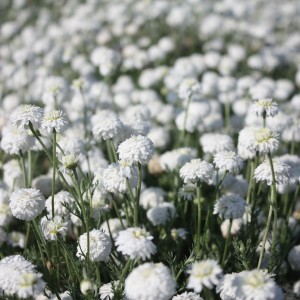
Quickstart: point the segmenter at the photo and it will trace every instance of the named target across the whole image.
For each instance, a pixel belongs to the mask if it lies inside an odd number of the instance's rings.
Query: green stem
[[[56,167],[56,131],[57,130],[53,129],[53,150],[52,163],[53,167],[52,180],[52,199],[51,197],[52,201],[52,220],[53,220],[55,216],[54,201],[55,189],[55,185]]]
[[[182,133],[182,138],[181,136],[182,142],[184,142],[186,134],[186,127],[188,115],[190,103],[191,101],[191,97],[188,97],[187,100],[187,104],[185,112],[184,121],[184,125]]]
[[[20,161],[23,175],[24,183],[24,187],[27,188],[28,186],[27,174],[25,164],[24,154],[23,154],[22,150],[19,150]]]
[[[142,167],[140,163],[138,163],[138,184],[137,188],[136,199],[134,207],[134,226],[138,226],[139,221],[138,223],[139,206],[139,201],[141,189],[142,175]]]
[[[226,128],[227,134],[230,134],[231,129],[230,118],[230,109],[231,111],[230,103],[225,103],[225,116]]]
[[[229,219],[229,225],[228,229],[227,234],[225,245],[225,247],[224,249],[221,265],[223,269],[225,266],[225,261],[227,254],[229,242],[231,238],[231,233],[232,223],[232,219]]]
[[[31,186],[32,176],[32,154],[31,150],[28,150],[28,184],[29,188]]]
[[[116,162],[118,161],[118,157],[116,151],[113,140],[111,139],[110,138],[109,142],[111,149],[114,161]]]
[[[198,212],[198,216],[197,233],[197,240],[198,250],[200,247],[200,243],[201,227],[201,196],[201,188],[200,184],[198,184],[197,189],[197,198]]]
[[[272,263],[274,251],[275,251],[277,240],[277,204],[276,185],[276,181],[274,167],[271,155],[272,154],[268,153],[268,157],[271,168],[272,176],[271,198],[271,203],[273,210],[274,213],[273,228],[272,244],[271,249],[271,263]]]

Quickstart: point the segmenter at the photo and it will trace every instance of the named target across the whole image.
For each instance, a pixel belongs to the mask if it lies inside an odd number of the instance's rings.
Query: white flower
[[[223,196],[217,200],[214,206],[214,209],[213,214],[219,214],[220,217],[227,219],[237,219],[242,217],[245,211],[245,209],[247,205],[246,201],[244,199],[237,195],[230,194],[228,195]]]
[[[45,199],[39,190],[34,189],[30,188],[26,189],[23,188],[16,191],[11,195],[10,199],[10,203],[9,205],[14,216],[19,219],[29,221],[33,220],[36,217],[41,214],[45,207]]]
[[[184,181],[186,183],[193,183],[202,182],[211,183],[215,171],[213,165],[207,162],[200,159],[194,159],[189,162],[186,163],[180,170],[180,176]]]
[[[255,143],[255,137],[254,135],[257,128],[253,127],[244,127],[239,133],[237,149],[238,147],[238,154],[244,159],[250,159],[254,158],[256,154],[256,150],[254,145]]]
[[[179,294],[173,297],[172,300],[202,300],[204,299],[200,297],[200,295],[194,292],[185,292],[180,294]]]
[[[18,288],[17,293],[18,297],[26,299],[40,293],[44,290],[45,286],[45,282],[41,279],[43,274],[39,273],[33,272],[28,272],[20,275],[18,283]]]
[[[192,289],[196,292],[200,293],[205,285],[208,289],[212,289],[214,285],[218,284],[222,275],[222,270],[218,264],[215,260],[208,259],[208,260],[199,261],[195,262],[191,265],[191,269],[186,272],[190,275],[188,281],[187,288]]]
[[[147,211],[147,217],[148,219],[154,226],[166,224],[169,220],[173,219],[176,215],[176,211],[175,207],[172,203],[164,202],[152,208]]]
[[[119,283],[119,281],[117,280],[109,283],[105,284],[102,285],[99,290],[100,298],[102,300],[113,300],[114,298],[114,292],[117,287],[118,287]]]
[[[262,99],[256,100],[250,110],[258,116],[263,116],[264,114],[268,117],[274,117],[278,112],[278,105],[277,103],[273,101],[274,100],[269,98],[265,99]]]
[[[21,232],[13,231],[9,233],[7,237],[7,244],[13,247],[19,247],[23,249],[24,249],[25,245],[25,234],[24,234]]]
[[[196,185],[192,184],[186,184],[182,186],[179,191],[179,196],[185,200],[191,201],[192,200],[195,198],[196,189]]]
[[[128,299],[133,300],[169,300],[175,292],[176,283],[171,274],[170,270],[166,266],[161,263],[156,264],[152,263],[144,263],[133,270],[128,276],[125,281],[125,295]]]
[[[249,271],[245,271],[240,274],[242,282],[240,287],[241,293],[244,297],[241,299],[254,300],[279,300],[284,299],[283,294],[280,288],[276,284],[269,274],[261,270],[255,270]]]
[[[102,230],[98,230],[94,229],[93,230],[89,232],[90,251],[89,256],[90,260],[94,262],[97,261],[104,261],[110,254],[112,245],[109,237]],[[78,257],[83,260],[85,255],[87,255],[87,233],[83,233],[79,238],[79,244],[77,248],[77,257]]]
[[[200,95],[201,91],[201,87],[199,83],[196,79],[192,78],[187,78],[183,80],[179,87],[178,91],[178,95],[181,99],[185,100],[195,95],[196,96]]]
[[[180,239],[185,240],[188,233],[184,228],[175,228],[171,229],[171,234],[172,238],[176,241],[180,238]]]
[[[279,145],[278,137],[279,135],[275,132],[268,128],[263,128],[261,129],[257,129],[254,133],[254,148],[261,153],[267,153],[271,152],[271,153],[277,150]]]
[[[19,297],[23,297],[23,295],[27,295],[25,298],[32,296],[41,292],[44,288],[45,284],[40,278],[40,274],[35,272],[35,267],[32,263],[28,261],[23,257],[19,255],[14,255],[3,258],[0,262],[0,290],[2,289],[6,295],[17,295],[20,291]],[[37,280],[31,280],[35,278]]]
[[[69,214],[69,210],[72,210],[74,207],[75,201],[72,195],[68,192],[64,191],[61,191],[54,195],[54,212],[56,215],[65,216]],[[47,212],[50,214],[52,211],[52,196],[48,197],[45,204],[46,206]]]
[[[119,136],[123,127],[123,125],[116,113],[112,111],[108,110],[103,110],[98,112],[91,118],[92,128],[93,135],[98,138],[98,137],[103,139],[104,140],[111,139]]]
[[[298,280],[298,281],[294,283],[293,288],[293,292],[298,298],[300,295],[300,280]]]
[[[276,184],[285,184],[289,182],[290,178],[290,166],[284,163],[283,163],[276,159],[272,159],[273,164]],[[273,180],[272,176],[272,172],[270,162],[266,160],[262,163],[255,169],[254,174],[254,178],[255,178],[257,182],[262,181],[266,181],[267,185],[272,185]]]
[[[96,290],[97,286],[97,285],[90,280],[88,279],[83,279],[80,283],[80,290],[83,295],[88,295],[90,293],[94,294]]]
[[[58,110],[54,110],[56,111],[52,111],[45,113],[42,122],[41,127],[49,133],[52,133],[54,129],[57,132],[62,133],[66,130],[68,126],[68,122],[63,112]]]
[[[31,149],[35,145],[35,141],[34,137],[27,134],[26,131],[18,129],[19,128],[12,126],[7,127],[3,128],[2,132],[1,147],[5,152],[11,155],[14,154],[19,154],[20,149],[23,153]]]
[[[230,232],[231,236],[237,236],[240,231],[242,227],[243,223],[243,219],[239,218],[238,219],[234,219],[231,221],[228,219],[226,219],[222,222],[221,227],[222,236],[225,238],[228,238],[228,232],[230,224],[232,221],[231,228]]]
[[[26,104],[20,106],[13,111],[10,117],[10,122],[21,130],[26,129],[28,129],[29,125],[29,121],[33,126],[33,127],[37,128],[39,127],[43,117],[43,109],[39,107],[32,105]]]
[[[156,246],[152,241],[153,237],[144,229],[136,227],[131,227],[133,228],[128,228],[122,231],[120,231],[115,241],[116,246],[118,251],[124,255],[128,255],[131,259],[140,258],[143,260],[149,259],[152,255],[156,253]]]
[[[64,172],[64,173],[68,170],[73,170],[77,168],[80,157],[79,155],[69,154],[65,155],[61,158],[62,168],[61,166],[60,171]]]
[[[214,158],[214,162],[216,166],[221,172],[225,172],[234,173],[234,174],[239,173],[242,169],[244,164],[242,158],[234,152],[232,151],[223,151],[215,154]]]
[[[294,246],[290,251],[288,255],[288,261],[291,267],[294,271],[300,271],[300,245],[296,245],[298,246]]]
[[[152,142],[149,138],[139,135],[137,136],[133,136],[120,144],[117,151],[119,155],[120,160],[125,161],[130,164],[138,163],[143,164],[147,164],[153,155],[154,153],[154,147]]]
[[[143,190],[140,196],[140,200],[139,203],[144,209],[148,209],[156,206],[164,202],[164,198],[165,198],[167,194],[166,193],[162,188],[156,187],[150,187]]]
[[[46,216],[44,216],[41,220],[41,227],[46,240],[57,240],[57,235],[59,234],[63,236],[65,236],[67,232],[68,228],[68,222],[64,222],[63,218],[60,216],[56,216],[52,219],[48,220]]]
[[[219,152],[227,150],[228,151],[232,151],[234,148],[233,139],[229,136],[224,134],[214,133],[207,133],[202,135],[199,141],[204,153],[209,153],[213,154]]]
[[[126,178],[129,179],[130,186],[133,188],[137,186],[138,181],[138,177],[136,168],[135,167],[131,167],[131,177],[129,178],[125,177],[121,166],[117,163],[111,163],[103,172],[102,183],[104,188],[106,192],[115,193],[122,193],[126,192],[127,188],[126,182]]]
[[[160,163],[163,170],[168,171],[173,171],[181,167],[187,162],[196,157],[196,153],[195,149],[186,147],[183,147],[166,152],[160,156]]]

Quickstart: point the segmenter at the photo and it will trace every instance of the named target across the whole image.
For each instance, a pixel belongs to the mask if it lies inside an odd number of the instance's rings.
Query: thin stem
[[[225,261],[227,254],[229,242],[231,238],[231,233],[232,223],[232,219],[229,219],[229,225],[228,229],[227,234],[225,245],[225,247],[224,249],[221,265],[223,269],[225,265]]]
[[[191,97],[188,97],[187,100],[187,104],[184,117],[184,125],[182,133],[182,142],[184,142],[186,133],[186,127],[188,115],[190,103],[191,101]]]
[[[53,167],[52,180],[52,197],[51,195],[52,203],[52,220],[54,219],[55,215],[54,203],[55,185],[56,167],[56,131],[57,130],[53,129],[53,150],[52,163]]]
[[[197,193],[197,200],[198,210],[198,214],[197,235],[197,242],[198,248],[200,247],[200,243],[201,227],[201,203],[201,189],[200,182],[196,189]]]
[[[227,134],[230,134],[231,129],[230,118],[230,109],[231,111],[230,103],[225,103],[225,116],[226,128]]]
[[[138,184],[137,188],[136,199],[134,207],[134,226],[138,226],[138,220],[139,202],[140,194],[141,190],[142,174],[142,167],[140,163],[138,163]]]
[[[112,152],[113,158],[116,163],[118,161],[118,157],[116,151],[113,140],[111,138],[109,141]]]
[[[272,179],[271,196],[271,205],[273,209],[274,214],[273,227],[272,243],[271,250],[271,260],[273,259],[273,255],[275,250],[277,239],[277,204],[276,185],[276,181],[274,167],[271,155],[272,154],[268,153],[268,158],[270,163],[272,175]]]
[[[27,174],[25,165],[25,161],[24,156],[22,150],[19,150],[20,160],[23,176],[24,182],[24,187],[27,188],[28,186]]]
[[[28,150],[28,184],[29,188],[31,186],[32,176],[32,154],[31,150]]]

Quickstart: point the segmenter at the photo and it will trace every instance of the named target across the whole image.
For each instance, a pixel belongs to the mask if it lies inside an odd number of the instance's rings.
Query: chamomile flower
[[[223,196],[217,200],[214,206],[214,209],[213,214],[219,214],[220,218],[231,219],[237,219],[242,217],[245,211],[247,204],[245,200],[239,196],[234,194],[231,194]]]
[[[1,147],[5,152],[11,155],[15,154],[19,154],[20,151],[25,152],[33,148],[35,144],[35,140],[33,136],[27,134],[27,132],[18,128],[13,126],[11,126],[3,128],[2,132]]]
[[[215,154],[214,158],[214,162],[217,168],[218,169],[222,172],[227,172],[235,174],[240,172],[242,170],[243,166],[244,165],[243,160],[239,155],[232,151],[223,151]]]
[[[116,246],[118,251],[124,255],[128,255],[132,259],[140,258],[143,260],[149,259],[152,255],[156,253],[156,245],[152,242],[153,236],[151,236],[149,232],[142,228],[135,227],[131,227],[124,230],[120,231],[115,241]]]
[[[18,282],[18,288],[17,293],[18,297],[23,298],[21,299],[26,299],[40,293],[44,290],[46,284],[45,283],[41,278],[42,278],[42,274],[40,273],[32,272],[28,272],[20,275]]]
[[[65,191],[61,191],[54,195],[54,211],[56,215],[65,216],[69,214],[69,210],[75,209],[74,208],[75,200],[71,194],[69,192]],[[48,197],[45,204],[47,209],[48,213],[51,213],[52,209],[52,196]]]
[[[180,294],[179,294],[173,297],[172,300],[202,300],[204,299],[200,297],[200,295],[194,292],[185,292]]]
[[[52,219],[48,220],[46,216],[41,219],[41,224],[42,230],[46,240],[57,240],[58,233],[59,235],[65,236],[67,232],[68,228],[68,222],[65,222],[61,216],[56,216]]]
[[[45,206],[45,199],[39,190],[34,189],[30,188],[24,188],[14,191],[10,198],[10,202],[9,206],[11,209],[13,216],[19,219],[23,220],[30,221],[37,217],[44,210]]]
[[[251,111],[254,113],[258,116],[263,116],[264,114],[268,117],[274,117],[278,112],[278,104],[270,98],[265,98],[267,99],[262,99],[256,100],[252,106]]]
[[[169,220],[173,219],[176,215],[176,211],[175,207],[172,203],[164,202],[152,208],[147,211],[147,217],[148,219],[154,226],[166,224]]]
[[[180,177],[183,179],[184,183],[193,183],[202,182],[211,183],[212,181],[213,176],[215,172],[213,165],[207,162],[200,159],[194,159],[189,162],[188,162],[182,167],[181,168],[179,172],[180,173]]]
[[[34,128],[38,128],[39,127],[43,117],[43,109],[34,105],[26,104],[18,107],[13,111],[10,117],[10,120],[13,125],[17,127],[21,130],[28,129],[29,127],[29,123],[31,123]]]
[[[276,184],[285,184],[289,182],[290,180],[290,171],[291,167],[277,159],[273,159],[273,164]],[[255,170],[254,173],[254,177],[257,182],[264,181],[270,186],[273,182],[272,171],[270,163],[268,160],[266,160],[258,166]]]
[[[68,155],[64,155],[61,159],[62,166],[59,170],[65,173],[66,173],[67,170],[75,170],[77,167],[81,156],[72,154],[66,154]]]
[[[91,261],[95,262],[100,261],[104,261],[110,254],[112,245],[109,237],[101,230],[93,229],[93,230],[89,232],[89,236],[90,248],[89,257]],[[79,239],[76,256],[83,260],[87,254],[87,233],[83,233],[79,238]]]
[[[218,284],[222,276],[222,270],[221,268],[215,260],[207,259],[209,260],[198,261],[194,262],[191,266],[187,273],[190,274],[188,281],[187,288],[192,289],[199,294],[202,290],[204,286],[209,289],[213,289],[213,286]]]
[[[195,198],[196,190],[196,185],[192,184],[186,184],[182,186],[179,191],[179,195],[182,199],[190,201],[194,199]]]
[[[278,137],[279,137],[278,133],[277,133],[266,127],[265,128],[257,129],[254,133],[254,146],[257,151],[263,154],[276,151],[278,149],[279,143]]]
[[[54,130],[59,133],[63,133],[67,128],[68,126],[68,122],[65,115],[62,111],[58,110],[56,110],[54,111],[46,112],[44,115],[42,122],[41,127],[49,133],[52,133],[53,131]]]
[[[296,245],[298,246],[294,246],[290,251],[288,255],[288,260],[289,264],[294,271],[299,271],[300,269],[300,245]]]
[[[147,164],[152,157],[154,153],[154,147],[152,142],[149,138],[139,135],[137,136],[133,136],[130,138],[121,143],[118,147],[119,158],[124,161],[128,162],[130,164],[140,163],[141,164]]]
[[[102,285],[99,290],[100,299],[103,300],[113,300],[114,298],[114,293],[119,284],[119,281],[117,280]]]
[[[201,87],[199,82],[196,79],[192,78],[186,78],[188,79],[184,79],[180,85],[178,91],[178,95],[181,99],[185,100],[190,97],[200,95],[201,91]]]
[[[92,125],[92,129],[93,135],[97,138],[102,138],[103,140],[112,139],[118,137],[121,132],[122,128],[123,130],[123,125],[116,113],[112,111],[108,110],[103,110],[98,112],[92,117],[91,121]]]
[[[199,141],[204,153],[208,153],[215,154],[215,153],[227,150],[228,151],[232,151],[234,148],[234,146],[232,138],[228,135],[216,133],[206,133],[201,136],[201,137]]]
[[[140,300],[144,299],[151,300],[169,300],[175,293],[176,283],[174,279],[171,274],[170,270],[164,264],[160,263],[155,264],[153,263],[144,263],[133,270],[128,276],[125,281],[125,295],[127,299],[134,300]]]

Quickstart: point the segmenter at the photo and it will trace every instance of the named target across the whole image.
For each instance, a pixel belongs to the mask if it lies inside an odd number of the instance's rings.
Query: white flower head
[[[63,156],[62,156],[61,160],[62,166],[60,169],[60,171],[63,171],[64,173],[68,170],[73,170],[77,168],[80,159],[80,155],[68,154]]]
[[[17,218],[23,220],[30,221],[37,217],[44,210],[45,206],[45,199],[39,190],[28,188],[29,189],[22,188],[12,193],[10,199],[10,203],[9,205],[11,209],[13,215]]]
[[[267,153],[271,152],[271,153],[277,150],[279,145],[278,137],[279,137],[278,133],[273,131],[266,127],[265,128],[257,129],[254,133],[254,148],[261,153]]]
[[[176,283],[174,279],[171,274],[170,270],[166,266],[161,263],[156,264],[152,263],[144,263],[133,270],[128,276],[125,281],[125,295],[128,299],[135,300],[147,299],[148,300],[169,300],[175,293]]]
[[[114,299],[114,293],[119,284],[119,282],[117,279],[116,281],[110,282],[106,284],[104,284],[100,287],[99,291],[100,299],[103,300],[110,300]]]
[[[147,217],[149,220],[154,226],[166,224],[169,220],[173,219],[176,215],[176,211],[175,207],[172,203],[164,202],[152,208],[147,211]]]
[[[152,241],[153,237],[145,229],[136,227],[131,227],[133,228],[128,228],[119,232],[115,242],[118,251],[124,255],[128,255],[131,259],[140,258],[143,260],[149,259],[152,255],[156,253],[156,246]]]
[[[41,219],[41,224],[42,230],[46,240],[57,240],[58,233],[59,235],[65,236],[67,232],[68,228],[68,222],[65,222],[61,216],[56,216],[52,219],[48,220],[46,216]]]
[[[269,117],[273,117],[278,114],[278,104],[270,98],[265,98],[267,99],[262,99],[256,100],[252,106],[251,111],[257,115],[258,116],[263,116],[265,113],[265,116]]]
[[[234,146],[232,138],[228,135],[216,133],[206,133],[201,136],[201,137],[199,141],[201,146],[202,146],[204,153],[208,153],[215,154],[215,153],[227,150],[228,151],[232,151],[234,148]]]
[[[101,230],[93,229],[93,230],[89,232],[90,250],[89,256],[90,260],[94,262],[99,261],[104,261],[110,254],[112,245],[109,237]],[[87,254],[87,233],[83,233],[79,238],[79,241],[77,249],[77,257],[78,257],[83,260],[84,258]]]
[[[191,201],[195,198],[196,190],[196,185],[194,184],[186,184],[182,186],[179,191],[179,196],[185,200],[187,200]]]
[[[27,134],[27,132],[18,128],[14,126],[11,126],[3,128],[2,132],[1,147],[5,152],[11,155],[14,154],[19,154],[20,149],[23,153],[33,148],[35,144],[35,140],[33,136]]]
[[[152,157],[154,153],[154,147],[152,142],[149,138],[139,135],[137,136],[133,136],[120,144],[117,151],[119,154],[120,159],[129,163],[130,164],[140,163],[141,164],[147,164]]]
[[[194,292],[185,292],[180,294],[179,294],[173,297],[172,300],[202,300],[204,299],[200,297],[200,295]]]
[[[242,217],[245,211],[247,204],[245,200],[239,196],[234,194],[231,194],[223,196],[217,200],[214,206],[214,210],[213,214],[219,214],[220,217],[227,219],[237,219]]]
[[[298,246],[294,246],[290,251],[288,255],[288,260],[289,264],[294,271],[299,271],[300,269],[300,245],[296,245]]]
[[[188,79],[184,79],[180,85],[178,90],[178,94],[179,98],[185,100],[190,97],[200,95],[201,91],[201,86],[199,82],[196,79],[192,78],[186,78]]]
[[[56,110],[54,111],[46,112],[44,115],[42,122],[42,129],[46,130],[48,133],[52,133],[54,129],[57,133],[62,133],[67,129],[68,125],[68,120],[67,120],[65,115],[62,111],[58,110]]]
[[[222,270],[221,268],[215,260],[207,259],[209,260],[198,261],[194,262],[191,266],[190,270],[187,271],[188,274],[190,274],[188,281],[187,288],[192,289],[196,292],[199,293],[202,291],[203,287],[207,287],[208,289],[212,289],[214,285],[218,284],[221,278],[222,274]]]
[[[215,172],[213,165],[207,162],[200,159],[192,159],[191,161],[186,163],[180,170],[180,177],[183,179],[184,183],[193,183],[202,182],[211,183],[212,181],[213,176]]]
[[[217,153],[216,153],[214,157],[214,162],[217,168],[222,172],[227,172],[235,174],[240,172],[242,170],[243,166],[244,165],[243,160],[239,155],[232,151],[222,151]]]
[[[54,195],[54,211],[56,215],[65,216],[69,215],[69,210],[75,209],[74,208],[75,200],[71,194],[69,192],[65,191],[61,191]],[[51,213],[52,209],[52,196],[48,197],[45,204],[46,204],[46,208],[49,214]]]
[[[290,171],[291,167],[287,164],[284,163],[277,159],[273,159],[273,164],[276,184],[285,184],[289,182],[290,180]],[[266,160],[258,166],[255,170],[254,173],[254,177],[257,182],[264,181],[270,186],[273,182],[272,171],[270,163],[268,160]]]
[[[108,110],[103,110],[98,112],[93,116],[91,120],[92,126],[92,131],[94,136],[98,138],[102,138],[104,140],[116,138],[119,136],[123,128],[123,125],[116,113],[112,111]]]
[[[18,107],[13,111],[10,117],[10,120],[13,125],[17,127],[21,130],[28,129],[29,127],[29,123],[31,123],[34,128],[38,128],[39,127],[43,117],[43,109],[34,105],[25,104]]]

